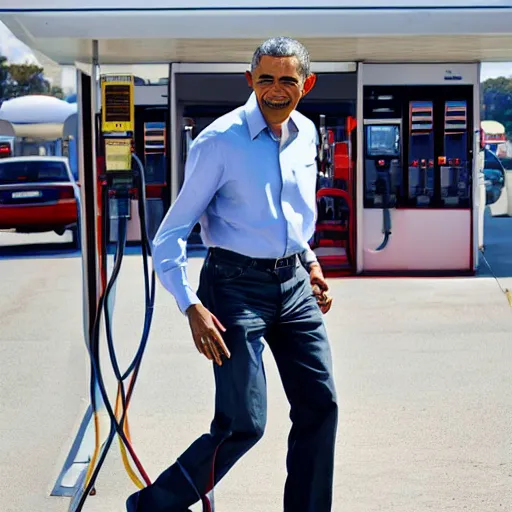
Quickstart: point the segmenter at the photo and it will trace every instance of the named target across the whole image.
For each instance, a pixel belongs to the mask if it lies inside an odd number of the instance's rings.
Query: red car
[[[73,242],[75,246],[79,247],[79,212],[80,196],[78,186],[72,175],[67,158],[59,157],[14,157],[0,160],[0,229],[7,229],[25,233],[54,231],[61,236],[69,228],[73,233]]]

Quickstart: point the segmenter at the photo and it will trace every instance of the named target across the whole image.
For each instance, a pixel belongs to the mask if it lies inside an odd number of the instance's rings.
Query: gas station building
[[[124,219],[121,241],[142,240],[143,256],[147,256],[151,238],[182,186],[188,149],[198,133],[218,117],[244,104],[251,93],[244,76],[256,47],[267,38],[284,35],[300,40],[308,48],[318,83],[297,108],[316,124],[321,142],[318,149],[317,195],[318,219],[316,232],[310,243],[326,272],[332,275],[473,275],[479,266],[479,250],[484,242],[483,219],[486,200],[480,127],[480,66],[483,61],[512,61],[512,0],[494,0],[491,4],[476,0],[325,0],[316,6],[309,0],[219,0],[213,7],[211,0],[84,0],[79,7],[69,6],[69,0],[35,0],[1,0],[0,19],[21,41],[59,64],[76,66],[78,91],[76,112],[58,123],[65,137],[76,141],[81,200],[84,335],[92,362],[98,342],[103,299],[109,308],[104,232],[108,199],[108,148],[139,163],[139,194],[129,197],[130,214],[115,212]],[[56,484],[57,491],[73,498],[70,508],[73,512],[83,504],[94,482],[91,459],[80,460],[78,447],[96,410],[91,404],[62,473],[70,477],[72,466],[80,463],[82,472],[73,486]],[[168,64],[168,79],[156,84],[137,84],[129,74],[104,75],[103,65]],[[147,289],[144,334],[131,368],[137,372],[149,331],[155,296],[153,283],[151,297]],[[104,129],[109,124],[129,127],[130,137],[109,140]],[[111,106],[124,97],[127,110],[117,117]],[[91,367],[91,396],[100,397],[99,384]],[[362,359],[383,368],[382,359],[372,360],[365,355]],[[461,358],[469,351],[460,350],[454,357]],[[146,277],[150,274],[144,257]]]
[[[512,61],[512,4],[508,1],[483,2],[475,1],[374,1],[326,0],[316,7],[306,0],[242,2],[226,0],[213,6],[206,0],[164,2],[160,0],[84,1],[81,7],[71,7],[67,1],[50,0],[43,10],[37,0],[4,0],[0,18],[19,39],[58,63],[77,66],[79,94],[78,122],[80,177],[98,176],[97,125],[90,120],[100,113],[99,75],[102,65],[169,64],[168,83],[135,86],[135,150],[145,165],[150,231],[154,230],[180,190],[189,142],[215,118],[245,103],[250,93],[243,75],[258,44],[270,36],[285,35],[301,40],[311,53],[312,69],[318,76],[317,85],[298,108],[315,123],[324,137],[323,160],[319,171],[317,232],[311,243],[326,270],[336,274],[474,273],[478,265],[478,249],[484,244],[482,223],[485,194],[481,170],[479,120],[481,61]],[[128,227],[128,239],[136,239],[141,233]]]

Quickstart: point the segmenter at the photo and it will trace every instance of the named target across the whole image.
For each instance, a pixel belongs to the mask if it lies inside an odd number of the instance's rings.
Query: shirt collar
[[[268,128],[267,124],[259,106],[255,93],[253,92],[244,107],[246,117],[249,129],[251,140],[254,140],[264,129]],[[299,125],[296,113],[294,110],[290,115],[290,120],[288,125],[290,132],[299,132]]]

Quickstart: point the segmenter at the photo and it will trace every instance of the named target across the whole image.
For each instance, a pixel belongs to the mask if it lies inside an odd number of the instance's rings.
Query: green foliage
[[[44,94],[50,92],[50,84],[44,77],[44,69],[34,64],[11,64],[8,68],[10,77],[8,93],[11,98],[33,94]]]
[[[502,77],[490,79],[483,82],[481,88],[482,93],[481,116],[481,120],[493,120],[503,124],[508,135],[512,135],[512,78]]]
[[[0,55],[0,104],[1,104],[7,93],[6,89],[9,78],[8,66],[6,58]]]
[[[65,97],[65,95],[63,89],[57,86],[52,86],[50,91],[50,95],[56,97],[60,99],[64,99]]]
[[[33,64],[9,64],[6,58],[0,55],[0,105],[6,100],[22,96],[39,94],[54,96],[63,99],[65,94],[60,87],[52,86],[48,80],[44,77],[44,69],[37,65]]]

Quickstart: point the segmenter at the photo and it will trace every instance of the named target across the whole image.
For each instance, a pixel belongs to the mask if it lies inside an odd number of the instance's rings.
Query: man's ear
[[[249,87],[253,88],[253,80],[252,75],[250,71],[246,71],[245,74],[246,79],[248,83]]]
[[[304,86],[302,95],[303,97],[307,95],[313,88],[315,85],[317,80],[317,76],[313,73],[311,73],[306,79],[304,83]]]

